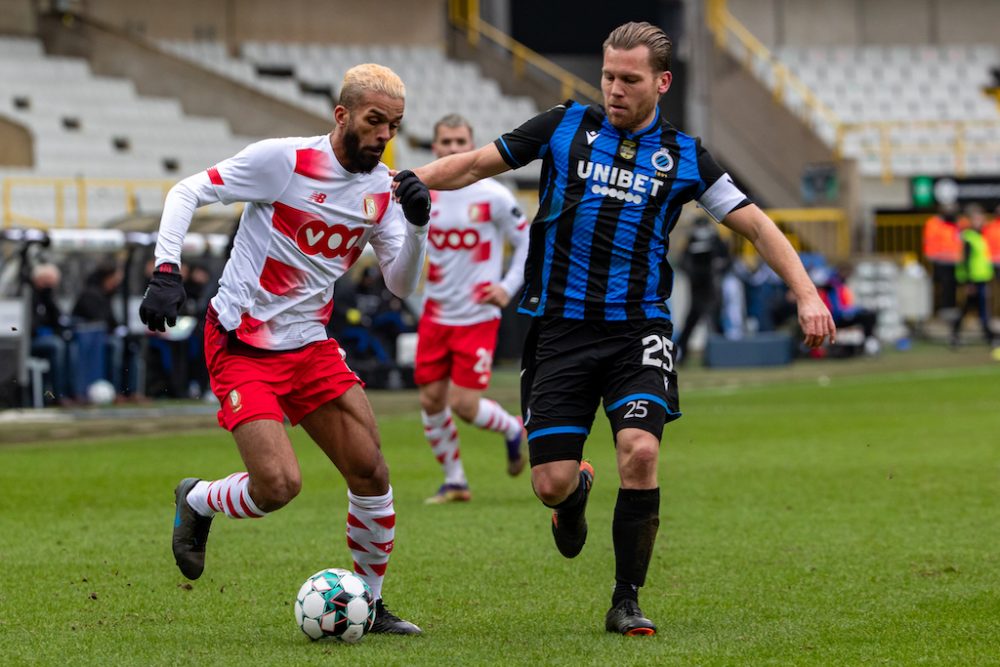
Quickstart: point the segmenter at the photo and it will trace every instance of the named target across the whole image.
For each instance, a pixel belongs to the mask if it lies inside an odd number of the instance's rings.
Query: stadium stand
[[[127,179],[178,179],[237,151],[255,139],[234,135],[224,119],[184,115],[178,100],[139,96],[131,80],[94,76],[86,60],[46,55],[37,39],[0,36],[0,116],[29,128],[33,141],[33,167],[0,170],[0,176],[21,177],[20,186],[10,189],[10,206],[21,218],[42,223],[79,224],[76,191],[59,190],[48,178]],[[164,193],[163,185],[134,189],[130,204],[118,187],[90,188],[87,194],[87,217],[99,224],[136,209],[158,210]]]
[[[86,60],[45,55],[39,40],[5,37],[0,39],[0,93],[3,101],[2,114],[31,128],[35,143],[35,165],[31,172],[40,176],[81,175],[95,177],[169,178],[189,173],[239,149],[253,139],[233,135],[224,119],[186,116],[175,99],[140,97],[131,81],[92,75]]]
[[[974,143],[1000,144],[1000,112],[995,101],[982,92],[991,82],[991,68],[1000,62],[1000,49],[991,45],[908,46],[903,45],[853,47],[782,47],[774,54],[845,124],[890,122],[888,141],[894,147],[923,149],[916,155],[896,154],[893,159],[892,172],[901,175],[953,172],[955,159],[950,147],[959,141],[957,126],[939,121],[956,121],[970,123],[963,140]],[[845,134],[843,149],[846,155],[859,159],[864,175],[878,175],[881,169],[878,151],[880,138],[878,127],[872,126]],[[1000,155],[985,153],[970,154],[969,173],[995,172],[1000,166]],[[832,128],[825,127],[820,133],[829,140]]]
[[[717,44],[738,61],[786,108],[804,122],[822,141],[843,156],[857,160],[862,177],[880,176],[884,181],[914,175],[993,174],[1000,169],[1000,110],[989,90],[994,85],[992,69],[1000,63],[1000,49],[989,43],[894,44],[890,38],[883,43],[820,45],[795,40],[770,49],[726,9],[724,2],[714,1],[709,23]]]
[[[474,125],[478,140],[487,141],[518,125],[539,110],[530,98],[505,96],[496,81],[483,76],[475,65],[447,59],[441,50],[429,46],[311,44],[249,41],[243,44],[240,59],[229,56],[221,43],[168,40],[159,42],[165,50],[275,96],[324,116],[328,115],[339,84],[348,68],[359,63],[374,62],[386,65],[398,73],[407,85],[407,109],[402,132],[406,141],[397,142],[401,164],[409,166],[424,163],[432,158],[425,146],[430,143],[433,123],[447,113],[460,112]]]
[[[0,116],[29,128],[33,141],[33,166],[29,168],[0,168],[0,178],[178,179],[239,151],[257,138],[233,134],[226,119],[187,115],[176,98],[139,96],[132,80],[94,75],[85,59],[47,55],[38,39],[0,36]],[[329,117],[339,84],[347,68],[362,62],[382,62],[397,71],[408,84],[407,116],[400,140],[396,141],[396,163],[410,167],[432,160],[428,147],[433,123],[444,114],[457,111],[471,119],[480,141],[488,141],[538,112],[529,97],[505,97],[496,81],[483,77],[474,65],[448,60],[439,49],[423,46],[373,46],[245,42],[240,59],[228,56],[224,45],[218,42],[165,40],[157,43],[164,51],[323,118]],[[75,225],[81,222],[75,187],[64,188],[61,199],[53,184],[23,180],[10,190],[10,207],[20,219],[45,224]],[[129,203],[119,187],[87,188],[87,224],[99,224],[136,210],[157,211],[165,191],[161,185],[131,189]]]

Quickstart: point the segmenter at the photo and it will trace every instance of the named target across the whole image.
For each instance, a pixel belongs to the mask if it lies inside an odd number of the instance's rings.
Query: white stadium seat
[[[967,141],[973,144],[978,140],[992,145],[991,151],[970,152],[966,170],[970,173],[996,173],[998,161],[993,158],[1000,140],[1000,113],[996,101],[984,94],[981,89],[992,81],[991,68],[1000,65],[1000,48],[990,44],[936,46],[878,45],[859,47],[780,47],[773,54],[785,64],[844,122],[917,121],[988,121],[992,123],[988,128],[970,131]],[[916,173],[954,173],[957,166],[952,146],[957,139],[954,130],[944,124],[892,138],[893,145],[926,146],[926,151],[892,156],[893,170],[901,175]],[[879,175],[883,169],[878,157],[878,135],[865,139],[855,133],[848,133],[844,145],[845,155],[858,159],[863,175]],[[802,99],[789,94],[784,103],[792,110],[803,111]],[[819,135],[832,145],[836,135],[828,130]]]

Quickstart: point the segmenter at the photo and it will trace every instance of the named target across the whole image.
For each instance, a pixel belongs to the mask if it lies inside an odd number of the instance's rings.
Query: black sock
[[[628,583],[616,582],[613,592],[612,601],[612,606],[616,605],[623,600],[628,599],[638,602],[638,586]]]
[[[627,598],[637,600],[639,587],[644,585],[659,525],[659,511],[660,497],[659,488],[646,490],[620,489],[615,509],[613,523],[613,538],[616,561],[616,585],[612,601],[613,605]]]
[[[572,492],[561,502],[555,505],[548,506],[564,514],[571,514],[574,509],[578,508],[582,508],[587,495],[586,490],[586,486],[582,471],[581,471],[577,488]]]

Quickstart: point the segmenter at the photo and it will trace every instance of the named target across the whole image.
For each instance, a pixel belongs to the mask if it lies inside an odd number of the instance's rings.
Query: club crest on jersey
[[[653,153],[651,157],[651,164],[656,170],[665,173],[670,171],[674,165],[674,161],[668,149],[662,148]]]
[[[377,193],[375,194],[367,194],[363,197],[362,208],[364,217],[368,222],[376,224],[380,222],[388,206],[389,200],[389,193]]]
[[[243,408],[241,395],[238,390],[234,389],[230,393],[228,398],[230,402],[233,413],[239,412]]]
[[[630,140],[623,140],[619,148],[619,153],[620,157],[626,160],[630,160],[635,157],[637,144]]]
[[[491,218],[490,202],[481,202],[479,203],[474,203],[469,206],[468,215],[470,222],[488,222]]]

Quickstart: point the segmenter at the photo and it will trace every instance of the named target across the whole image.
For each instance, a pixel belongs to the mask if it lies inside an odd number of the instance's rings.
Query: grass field
[[[441,480],[412,408],[379,416],[384,448],[392,470],[399,524],[386,585],[386,602],[426,630],[420,638],[370,637],[357,646],[309,642],[294,625],[291,603],[300,583],[317,569],[351,565],[343,534],[346,502],[342,480],[298,429],[292,432],[303,467],[304,491],[290,506],[262,521],[215,520],[205,577],[189,585],[175,569],[169,549],[173,486],[181,476],[219,477],[239,468],[229,436],[221,431],[0,447],[0,662],[4,665],[69,664],[328,665],[696,665],[999,664],[1000,655],[1000,366],[783,381],[759,386],[692,389],[681,394],[685,417],[667,429],[662,458],[662,520],[654,561],[640,601],[661,629],[657,637],[626,639],[603,632],[613,570],[610,524],[617,484],[607,426],[600,421],[586,448],[598,472],[589,509],[591,539],[578,559],[565,561],[553,547],[546,512],[531,494],[527,477],[505,477],[500,441],[463,428],[463,450],[475,496],[471,505],[434,507],[421,504]]]

